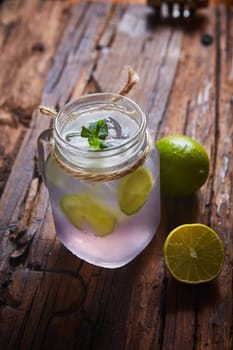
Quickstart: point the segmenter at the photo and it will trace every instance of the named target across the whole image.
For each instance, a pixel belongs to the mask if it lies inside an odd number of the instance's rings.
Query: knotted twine
[[[52,155],[55,160],[60,167],[67,173],[72,176],[76,177],[82,180],[85,180],[93,182],[105,182],[119,179],[135,171],[138,167],[142,165],[148,156],[152,149],[153,145],[152,139],[149,133],[146,131],[147,140],[147,144],[145,148],[139,157],[135,161],[123,168],[109,172],[100,173],[88,172],[74,168],[63,162],[59,157],[53,149]],[[128,77],[126,82],[123,86],[118,93],[118,95],[125,96],[131,91],[134,86],[138,83],[139,79],[138,75],[132,68],[128,67]],[[57,117],[58,112],[56,112],[54,108],[50,108],[46,106],[39,106],[39,111],[43,114],[48,116],[54,119]],[[112,102],[117,102],[120,97],[117,96],[112,99]]]

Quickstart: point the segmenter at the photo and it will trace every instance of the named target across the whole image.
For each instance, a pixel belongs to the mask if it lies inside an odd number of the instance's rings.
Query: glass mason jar
[[[73,254],[86,261],[95,265],[111,268],[119,267],[125,265],[138,255],[152,240],[160,221],[160,180],[159,157],[156,147],[152,142],[146,126],[146,117],[137,104],[128,98],[120,95],[108,93],[99,93],[83,96],[63,107],[55,117],[53,128],[45,131],[39,136],[38,143],[39,159],[43,176],[49,192],[56,232],[60,240]],[[108,135],[105,141],[108,147],[98,150],[93,149],[89,146],[87,138],[80,137],[82,126],[88,127],[100,120],[105,120],[108,126]]]

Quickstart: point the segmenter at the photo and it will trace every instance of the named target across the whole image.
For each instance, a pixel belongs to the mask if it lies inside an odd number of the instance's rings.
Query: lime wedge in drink
[[[121,211],[127,215],[131,215],[135,213],[141,209],[147,200],[152,188],[153,183],[153,179],[151,171],[147,168],[143,167],[139,167],[136,171],[124,177],[121,181],[119,187],[119,194],[118,198]]]
[[[210,281],[216,277],[221,271],[224,261],[224,249],[222,241],[216,232],[207,226],[202,224],[187,224],[176,227],[167,237],[163,248],[165,263],[168,269],[173,276],[175,278],[179,281],[191,284],[196,284]]]
[[[71,223],[78,229],[83,230],[84,228],[84,224],[87,223],[97,236],[105,236],[113,232],[116,224],[116,219],[112,212],[106,207],[103,203],[99,202],[86,194],[68,194],[63,197],[60,203],[63,212]]]

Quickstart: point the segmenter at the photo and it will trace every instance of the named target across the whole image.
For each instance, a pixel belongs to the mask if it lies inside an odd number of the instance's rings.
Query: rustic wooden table
[[[159,21],[151,8],[144,5],[112,5],[108,3],[84,3],[72,4],[64,1],[18,0],[2,2],[0,6],[0,42],[1,46],[0,103],[0,188],[1,192],[0,207],[0,277],[1,281],[0,300],[0,349],[70,349],[117,350],[130,349],[188,350],[213,349],[220,350],[232,348],[232,278],[233,178],[232,174],[233,106],[233,8],[223,6],[211,7],[197,12],[197,16],[189,21]],[[81,94],[96,91],[117,91],[126,77],[125,65],[130,65],[140,74],[140,83],[130,94],[147,114],[149,127],[156,139],[173,134],[184,134],[194,137],[205,146],[211,161],[210,175],[207,182],[195,196],[180,199],[162,198],[162,216],[160,228],[150,246],[131,263],[122,268],[111,270],[93,266],[78,259],[63,247],[55,235],[47,193],[37,169],[36,141],[39,134],[49,126],[50,121],[38,113],[37,106],[41,103],[58,108]],[[222,273],[213,283],[197,286],[185,286],[174,281],[166,271],[162,256],[163,242],[170,229],[181,223],[200,222],[209,225],[219,233],[225,244],[226,258]],[[212,34],[213,42],[203,46],[202,39],[204,34]]]

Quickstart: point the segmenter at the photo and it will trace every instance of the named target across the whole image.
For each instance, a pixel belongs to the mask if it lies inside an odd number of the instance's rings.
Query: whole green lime
[[[160,155],[160,170],[161,192],[166,195],[173,196],[183,196],[192,194],[202,186],[207,179],[209,171],[209,159],[207,154],[202,145],[192,138],[182,135],[175,135],[162,138],[156,142],[157,147]]]

